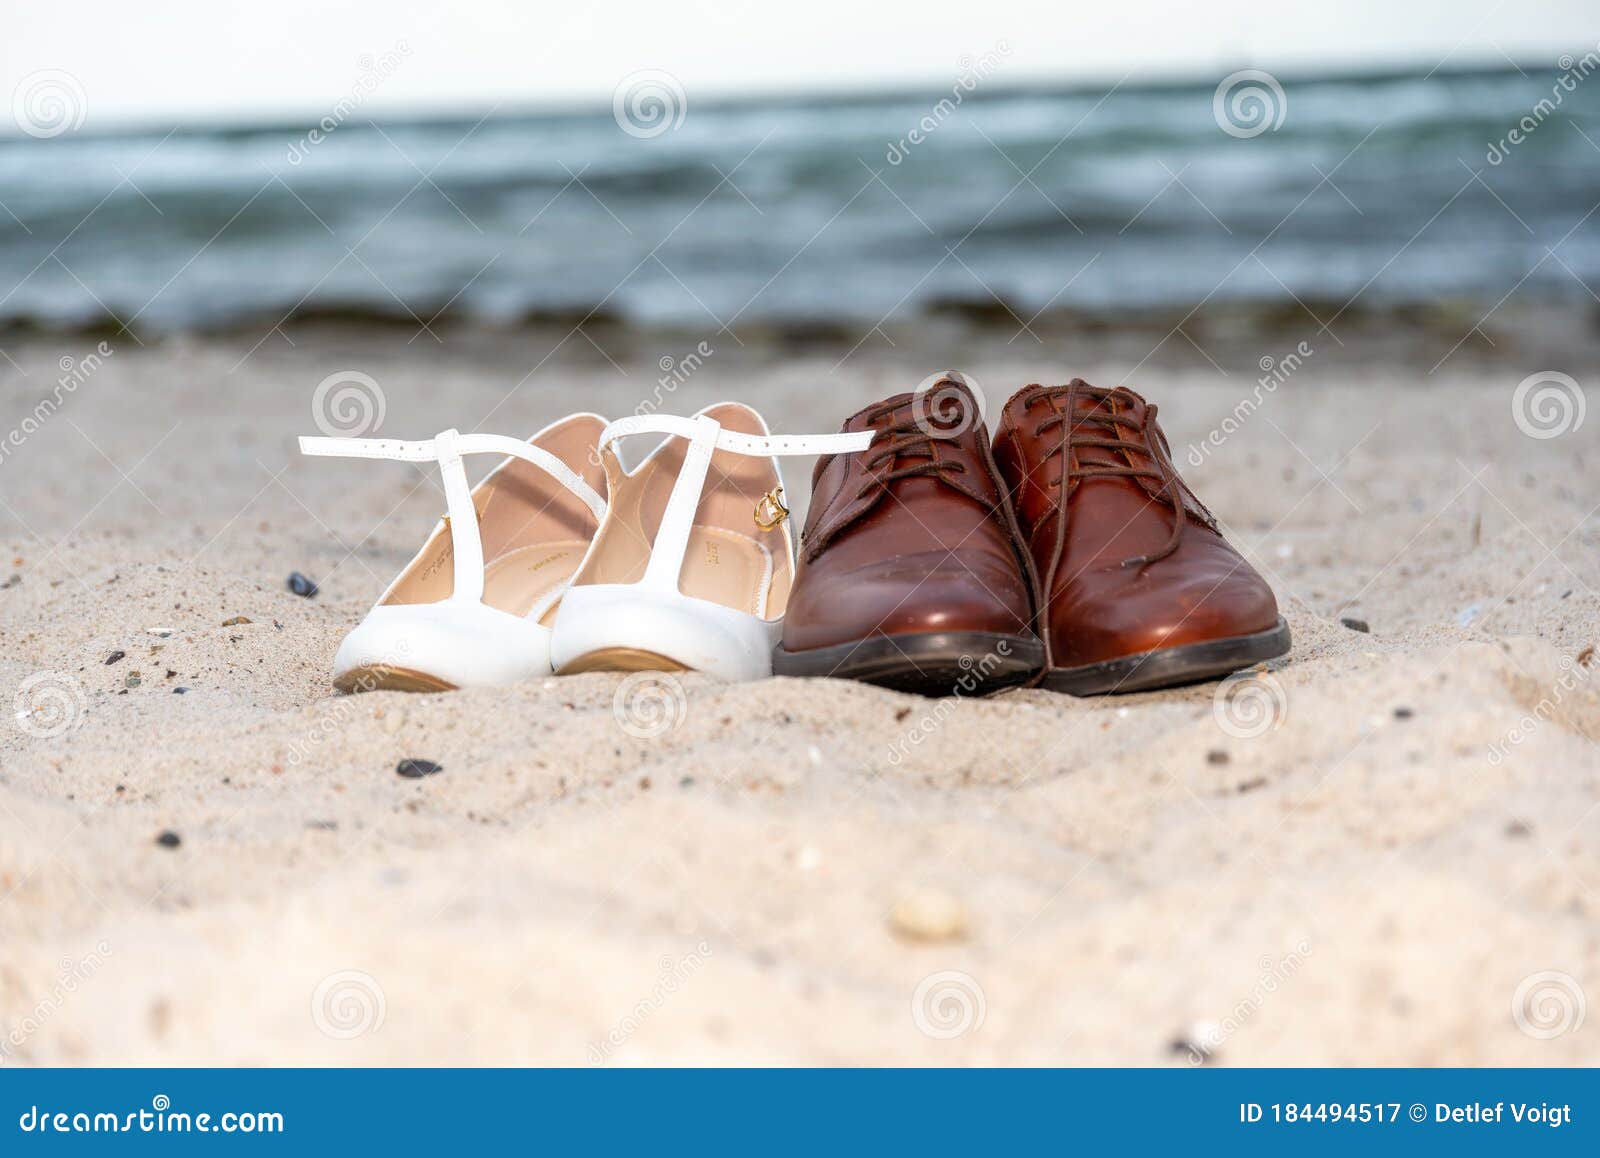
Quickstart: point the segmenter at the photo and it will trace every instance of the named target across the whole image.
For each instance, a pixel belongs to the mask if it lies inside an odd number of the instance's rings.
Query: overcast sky
[[[1600,6],[1593,0],[1209,0],[1199,1],[928,0],[894,4],[864,0],[809,0],[802,5],[616,0],[291,0],[238,4],[208,0],[80,0],[70,3],[15,5],[0,38],[0,95],[12,96],[26,77],[45,69],[67,72],[82,88],[89,130],[123,123],[317,116],[355,88],[363,61],[406,45],[404,63],[366,98],[363,110],[372,114],[566,104],[607,104],[622,77],[646,68],[675,76],[689,98],[758,92],[949,84],[959,63],[1006,43],[1005,79],[1062,81],[1218,75],[1248,65],[1284,72],[1344,65],[1554,62],[1560,53],[1593,50],[1600,41]]]

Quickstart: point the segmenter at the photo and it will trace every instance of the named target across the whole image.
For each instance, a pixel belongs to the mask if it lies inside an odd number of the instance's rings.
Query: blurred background
[[[595,11],[473,0],[444,9],[414,1],[224,11],[190,0],[139,6],[97,5],[88,40],[81,8],[33,12],[0,43],[0,90],[13,99],[0,136],[0,338],[39,330],[264,332],[307,320],[402,326],[415,335],[452,324],[638,327],[863,342],[920,320],[949,319],[1010,335],[1218,317],[1250,329],[1340,319],[1431,326],[1460,345],[1521,308],[1562,307],[1585,332],[1599,303],[1600,21],[1586,2],[1278,5],[1134,4],[1083,10],[1028,0],[873,9],[827,0],[796,13],[623,3]]]

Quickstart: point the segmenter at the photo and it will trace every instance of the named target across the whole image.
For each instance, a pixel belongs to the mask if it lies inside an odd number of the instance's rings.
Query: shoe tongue
[[[982,401],[966,376],[958,371],[945,371],[925,379],[907,398],[910,402],[913,419],[930,434],[959,437],[977,431],[984,422]]]

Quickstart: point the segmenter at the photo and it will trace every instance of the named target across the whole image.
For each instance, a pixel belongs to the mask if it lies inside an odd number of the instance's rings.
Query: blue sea
[[[760,324],[899,321],[946,308],[1028,319],[1052,310],[1096,315],[1231,303],[1390,306],[1523,295],[1591,303],[1600,285],[1600,79],[1583,70],[1593,57],[1494,72],[1307,78],[1280,76],[1237,94],[1211,79],[1191,85],[1005,89],[1002,68],[968,85],[898,95],[711,103],[684,99],[645,131],[628,131],[615,109],[376,123],[354,111],[307,124],[0,138],[0,327],[68,328],[116,323],[155,333],[265,324],[294,315],[433,321],[446,316],[503,325],[584,317],[709,330]]]

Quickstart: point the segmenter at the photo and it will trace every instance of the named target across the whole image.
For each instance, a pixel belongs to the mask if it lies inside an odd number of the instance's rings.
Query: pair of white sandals
[[[329,437],[300,438],[302,454],[439,463],[448,510],[422,548],[340,646],[334,661],[334,684],[341,690],[442,691],[587,671],[698,670],[736,681],[768,676],[796,563],[776,457],[865,450],[874,432],[791,437],[773,436],[758,413],[739,403],[719,403],[690,417],[650,414],[610,421],[590,413],[570,414],[526,440],[448,430],[424,441]],[[669,436],[632,471],[624,469],[616,451],[619,439],[648,432]],[[469,487],[462,458],[483,453],[507,456],[477,487]]]

